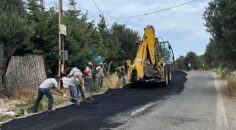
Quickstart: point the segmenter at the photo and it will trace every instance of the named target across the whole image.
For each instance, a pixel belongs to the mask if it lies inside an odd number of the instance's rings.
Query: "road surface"
[[[52,130],[50,129],[62,130],[105,129],[119,129],[123,130],[127,129],[134,130],[186,130],[229,130],[236,130],[236,107],[235,102],[221,95],[222,82],[214,77],[213,73],[209,72],[191,72],[187,74],[183,72],[178,72],[174,75],[172,83],[166,87],[161,87],[157,85],[149,84],[144,86],[133,88],[126,86],[122,89],[108,91],[104,94],[95,96],[94,98],[98,104],[91,104],[83,103],[77,106],[72,105],[50,112],[46,112],[28,117],[11,121],[0,126],[1,130]]]

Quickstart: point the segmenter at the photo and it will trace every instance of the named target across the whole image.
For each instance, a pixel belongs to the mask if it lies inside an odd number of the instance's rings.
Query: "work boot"
[[[75,102],[73,98],[71,98],[70,102],[73,103]]]
[[[37,109],[33,108],[31,109],[33,113],[37,113],[39,111]]]
[[[37,113],[38,111],[37,110],[33,110],[33,113]]]
[[[85,97],[82,97],[82,102],[85,101]]]
[[[77,106],[77,105],[81,105],[80,104],[77,100],[77,102],[72,103]]]

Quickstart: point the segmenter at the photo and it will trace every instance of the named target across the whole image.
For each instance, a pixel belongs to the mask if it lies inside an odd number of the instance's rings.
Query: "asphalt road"
[[[235,118],[236,111],[236,107],[235,102],[225,97],[222,93],[222,88],[225,82],[218,80],[214,74],[210,72],[190,72],[187,76],[187,81],[184,85],[184,90],[180,95],[172,96],[163,102],[162,104],[158,105],[158,101],[148,104],[142,108],[138,108],[141,109],[137,115],[136,113],[136,118],[133,118],[117,128],[118,129],[146,130],[236,130],[236,116]]]
[[[235,107],[231,105],[235,103],[220,95],[220,82],[216,80],[210,72],[192,72],[189,74],[182,72],[178,72],[174,75],[172,83],[166,87],[161,87],[156,84],[149,84],[144,86],[133,88],[127,85],[123,89],[111,90],[107,91],[105,94],[94,96],[94,98],[97,104],[82,103],[77,106],[71,105],[54,111],[42,113],[25,118],[13,120],[0,126],[0,130],[49,130],[53,129],[60,130],[109,129],[134,129],[147,130],[154,129],[152,130],[163,129],[207,129],[211,130],[220,129],[236,129],[234,116],[236,112]]]

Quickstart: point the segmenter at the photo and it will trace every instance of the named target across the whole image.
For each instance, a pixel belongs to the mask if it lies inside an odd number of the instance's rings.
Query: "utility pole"
[[[63,74],[65,70],[64,69],[65,62],[64,55],[64,35],[66,35],[66,28],[64,24],[63,23],[63,15],[62,4],[62,0],[58,0],[58,18],[59,34],[59,60],[58,71],[58,75],[61,76],[62,76],[62,72]]]

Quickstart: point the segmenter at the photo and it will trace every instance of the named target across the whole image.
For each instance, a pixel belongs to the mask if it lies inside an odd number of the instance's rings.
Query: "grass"
[[[118,77],[116,73],[115,73],[111,75],[109,75],[109,76],[104,78],[104,81],[103,88],[107,88],[116,89],[121,87],[122,85],[123,87],[123,83],[122,79],[118,79]],[[126,78],[127,80],[127,75]]]
[[[36,89],[30,88],[23,88],[19,89],[16,89],[11,92],[11,97],[14,99],[28,98],[33,96],[36,95]]]
[[[1,115],[0,113],[0,122],[3,122],[12,118],[10,115]]]
[[[236,79],[235,81],[236,77],[236,71],[233,71],[229,72],[228,70],[216,69],[212,71],[216,72],[219,76],[220,74],[220,77],[226,81],[227,81],[227,89],[226,87],[224,91],[225,93],[225,94],[235,99],[236,99]]]
[[[12,91],[12,98],[8,103],[8,105],[12,108],[15,113],[16,111],[16,116],[20,116],[27,115],[31,113],[32,113],[32,109],[34,105],[35,100],[37,96],[37,91],[36,89],[24,88],[20,90],[16,90]],[[61,96],[55,95],[53,95],[54,99],[53,107],[54,109],[58,107],[58,106],[63,104],[64,103],[69,101],[69,99],[66,99]],[[40,103],[38,110],[41,111],[46,111],[48,106],[48,99],[44,96]],[[69,95],[69,91],[68,90],[64,90],[67,95]],[[57,92],[51,91],[52,93],[56,93]],[[4,117],[3,119],[5,119]]]
[[[230,96],[236,99],[236,79],[235,81],[236,77],[236,72],[231,73],[230,75],[226,75],[225,78],[226,79],[228,83],[227,87],[229,96]]]

